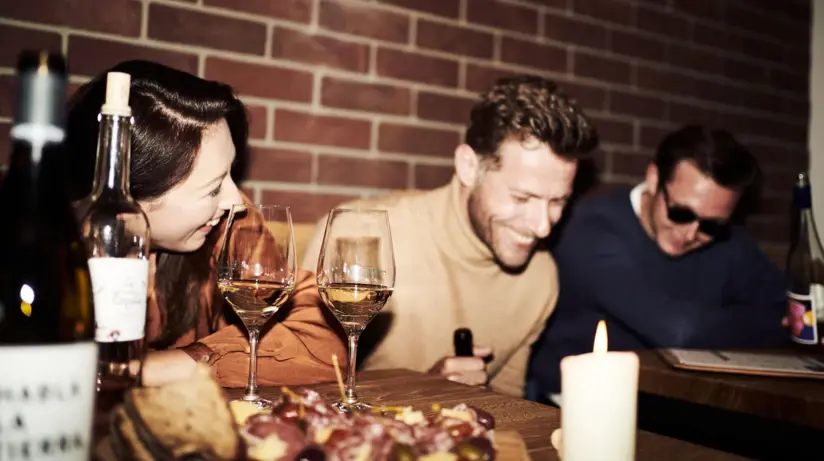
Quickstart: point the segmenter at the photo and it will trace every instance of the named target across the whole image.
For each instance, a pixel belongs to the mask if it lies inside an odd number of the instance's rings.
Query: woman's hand
[[[143,364],[142,377],[142,383],[146,386],[159,386],[170,382],[187,379],[193,376],[196,369],[197,362],[187,353],[178,349],[159,351],[148,353]]]

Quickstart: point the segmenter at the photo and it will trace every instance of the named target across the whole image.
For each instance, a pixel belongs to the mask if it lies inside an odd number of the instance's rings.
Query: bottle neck
[[[111,199],[125,199],[131,201],[130,186],[130,147],[132,119],[128,117],[101,113],[100,117],[96,171],[96,175],[92,191],[95,200],[103,197]]]

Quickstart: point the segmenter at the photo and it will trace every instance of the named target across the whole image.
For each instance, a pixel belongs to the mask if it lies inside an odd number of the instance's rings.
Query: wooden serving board
[[[496,459],[504,461],[531,461],[525,442],[518,432],[511,430],[495,430],[495,441],[498,451]]]

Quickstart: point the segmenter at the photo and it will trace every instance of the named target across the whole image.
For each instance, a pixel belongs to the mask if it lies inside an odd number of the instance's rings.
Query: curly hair
[[[481,95],[481,99],[472,107],[470,123],[466,132],[465,141],[482,160],[490,160],[497,165],[499,158],[498,150],[502,142],[514,136],[522,142],[532,138],[549,145],[557,155],[567,158],[584,158],[598,145],[598,136],[595,128],[575,103],[559,91],[555,83],[541,77],[528,75],[499,78],[490,89]]]

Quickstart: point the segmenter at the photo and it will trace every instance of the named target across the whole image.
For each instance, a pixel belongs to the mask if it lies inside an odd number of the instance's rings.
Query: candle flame
[[[593,353],[603,353],[607,352],[608,348],[608,338],[606,325],[604,320],[600,320],[597,326],[593,347]]]

